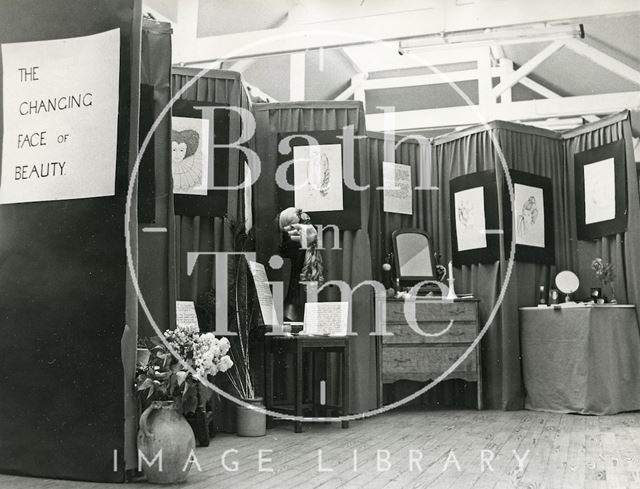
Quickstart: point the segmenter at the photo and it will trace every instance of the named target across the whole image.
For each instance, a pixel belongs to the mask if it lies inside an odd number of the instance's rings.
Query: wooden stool
[[[266,364],[265,399],[267,409],[276,411],[273,394],[274,354],[293,354],[294,362],[295,392],[295,400],[292,407],[279,405],[277,411],[302,417],[304,408],[312,408],[314,413],[321,408],[324,412],[329,407],[337,408],[342,416],[349,415],[350,382],[349,343],[350,336],[316,336],[296,335],[274,336],[266,336],[265,348]],[[303,368],[303,358],[306,352],[312,356],[314,390],[319,387],[319,378],[315,363],[315,355],[319,353],[326,355],[328,353],[337,353],[340,357],[340,376],[342,383],[341,403],[337,406],[318,405],[314,402],[303,404],[304,375]],[[298,433],[302,431],[302,424],[299,420],[294,422],[295,432]],[[342,428],[348,428],[350,422],[342,421]]]

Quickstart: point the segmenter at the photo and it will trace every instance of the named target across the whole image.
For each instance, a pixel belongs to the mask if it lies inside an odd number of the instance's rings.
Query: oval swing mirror
[[[576,274],[570,271],[566,270],[557,274],[555,280],[556,286],[562,293],[566,294],[566,302],[570,302],[570,294],[574,293],[578,288],[580,283],[578,278]]]

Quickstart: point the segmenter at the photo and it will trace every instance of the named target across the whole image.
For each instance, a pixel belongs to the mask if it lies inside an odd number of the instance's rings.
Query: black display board
[[[494,170],[488,170],[465,175],[450,180],[450,214],[453,263],[457,266],[481,263],[491,263],[497,261],[500,257],[499,252],[500,238],[496,176]],[[456,223],[456,214],[455,195],[460,191],[482,188],[484,200],[484,212],[486,239],[486,246],[482,247],[460,250],[458,244],[458,231]]]
[[[574,159],[575,164],[574,168],[575,180],[577,234],[579,240],[590,240],[605,236],[627,232],[627,176],[625,147],[624,140],[619,140],[612,143],[603,145],[575,154]],[[614,181],[613,188],[606,188],[603,180],[596,188],[596,192],[615,193],[615,209],[613,218],[594,222],[587,222],[586,211],[586,199],[601,198],[603,196],[586,195],[585,182],[585,166],[613,158]]]
[[[209,172],[213,172],[215,189],[209,188],[206,196],[178,194],[174,192],[175,214],[185,216],[199,216],[222,217],[226,214],[228,190],[221,188],[229,185],[229,148],[212,147],[209,143]],[[228,107],[227,104],[215,103],[178,99],[172,107],[172,116],[202,119],[204,112],[198,107]],[[230,142],[229,125],[229,109],[213,109],[214,116],[213,127],[215,145],[226,145]]]
[[[137,131],[137,99],[140,19],[140,2],[136,0],[114,0],[107,2],[88,0],[0,0],[0,43],[58,39],[89,35],[120,28],[120,64],[118,137],[115,196],[99,198],[0,205],[0,424],[0,472],[43,477],[115,482],[124,480],[124,379],[121,341],[126,322],[126,268],[124,214],[129,165]]]
[[[138,221],[141,223],[155,223],[156,192],[155,191],[156,183],[155,174],[156,170],[155,165],[155,133],[151,138],[141,159],[138,174]],[[155,121],[155,111],[154,86],[142,83],[140,87],[140,109],[139,132],[139,145],[141,145]]]
[[[343,209],[332,211],[317,211],[305,209],[302,205],[302,210],[309,213],[313,224],[319,224],[327,226],[334,225],[341,229],[353,230],[361,228],[361,219],[360,206],[361,192],[348,187],[345,180],[345,163],[347,155],[344,154],[343,135],[342,131],[310,131],[307,132],[279,133],[277,137],[278,143],[278,165],[282,166],[293,160],[293,152],[295,147],[309,145],[309,140],[305,136],[311,138],[320,145],[340,144],[342,148],[342,165]],[[295,205],[295,192],[278,186],[274,183],[277,187],[278,203],[278,212]],[[354,144],[353,165],[354,181],[359,185],[359,144]],[[286,180],[290,185],[294,185],[294,165],[290,164],[286,169]],[[286,137],[291,150],[289,153],[281,151],[281,143]]]

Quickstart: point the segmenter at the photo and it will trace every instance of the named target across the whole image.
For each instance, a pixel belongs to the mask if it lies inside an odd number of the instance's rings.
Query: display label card
[[[349,306],[349,302],[322,302],[318,303],[305,303],[304,324],[302,334],[313,335],[327,335],[344,336],[348,334]]]
[[[403,165],[390,162],[383,162],[383,208],[384,212],[412,215],[412,188],[411,167],[408,165]]]
[[[120,30],[115,29],[91,36],[43,41],[2,44],[3,122],[2,160],[0,171],[0,204],[87,198],[115,195],[120,55]]]
[[[194,303],[193,301],[176,301],[176,325],[183,327],[192,327],[194,326],[199,329],[198,320]]]
[[[248,261],[250,270],[252,274],[263,319],[264,324],[270,326],[279,325],[278,318],[275,307],[272,294],[269,285],[265,267],[260,263]]]

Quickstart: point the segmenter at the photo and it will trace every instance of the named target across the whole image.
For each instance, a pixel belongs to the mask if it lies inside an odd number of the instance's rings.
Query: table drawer
[[[450,347],[429,347],[419,346],[413,347],[385,346],[382,351],[383,368],[382,377],[383,382],[394,382],[398,380],[406,380],[425,381],[436,378],[448,369],[466,350],[468,346]],[[476,358],[477,353],[474,349],[448,378],[458,378],[468,381],[476,381],[478,376]]]
[[[420,322],[427,321],[447,321],[451,320],[460,321],[476,321],[477,317],[477,308],[475,302],[457,302],[449,303],[442,301],[415,301],[415,314],[416,320]],[[386,318],[387,324],[406,324],[407,320],[404,311],[405,301],[399,300],[395,300],[386,302]]]
[[[445,343],[471,343],[475,338],[477,334],[475,322],[463,322],[455,321],[449,330],[449,321],[441,321],[437,322],[418,322],[416,326],[426,333],[431,334],[436,334],[447,331],[438,336],[425,336],[421,335],[415,331],[407,324],[387,324],[387,333],[393,333],[393,336],[382,336],[382,340],[384,344],[422,344]]]

